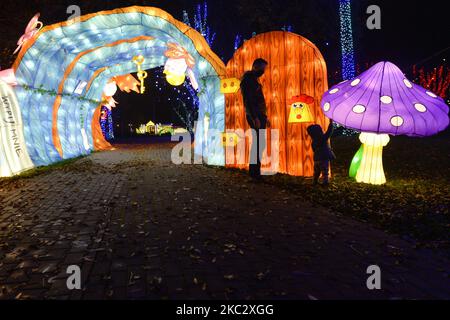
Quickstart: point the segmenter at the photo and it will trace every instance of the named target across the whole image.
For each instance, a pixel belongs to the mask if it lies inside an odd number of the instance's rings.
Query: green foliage
[[[362,144],[361,146],[355,155],[351,163],[351,165],[349,171],[349,177],[354,178],[356,178],[357,173],[359,168],[361,164],[364,148],[364,147]]]
[[[347,177],[348,169],[353,153],[359,147],[359,141],[357,137],[341,137],[333,140],[333,146],[338,158],[333,165],[333,184],[328,188],[313,188],[308,180],[285,176],[273,179],[288,185],[298,194],[302,194],[306,199],[347,215],[376,223],[390,231],[407,235],[420,239],[433,240],[440,244],[450,245],[450,218],[449,214],[450,200],[449,187],[450,171],[448,164],[450,145],[449,140],[443,137],[416,139],[404,137],[393,137],[390,143],[384,150],[383,155],[387,184],[379,186],[360,184]]]
[[[161,136],[166,135],[172,135],[174,134],[174,130],[172,126],[162,126],[158,132],[157,134]]]
[[[450,247],[450,217],[449,213],[450,201],[450,195],[448,186],[450,182],[450,169],[448,165],[448,161],[450,154],[450,140],[445,137],[435,137],[418,139],[403,137],[391,137],[391,141],[388,146],[384,148],[383,157],[387,184],[380,186],[356,183],[353,179],[348,177],[348,169],[355,152],[361,146],[358,137],[340,137],[332,140],[333,149],[337,155],[337,159],[332,165],[332,184],[328,187],[313,187],[311,179],[278,174],[266,177],[266,183],[285,189],[315,204],[328,208],[333,212],[375,224],[387,231],[424,241],[429,245],[440,247]]]
[[[32,178],[43,174],[48,173],[54,170],[64,169],[68,168],[76,162],[85,156],[81,156],[79,157],[73,158],[60,161],[50,165],[37,167],[26,171],[18,175],[12,176],[13,177],[0,178],[0,185],[19,180]]]
[[[101,101],[93,99],[89,99],[82,96],[65,93],[60,94],[58,93],[54,90],[48,90],[42,87],[41,85],[39,88],[35,88],[25,84],[20,86],[27,91],[30,91],[34,93],[38,93],[44,95],[55,97],[59,96],[64,97],[70,97],[77,100],[81,102],[85,101],[96,106],[100,104],[101,103],[106,103],[106,101]]]

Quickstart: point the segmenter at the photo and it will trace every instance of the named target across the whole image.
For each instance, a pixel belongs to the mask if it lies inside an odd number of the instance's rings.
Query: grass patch
[[[19,180],[32,178],[55,170],[66,168],[84,157],[83,155],[79,157],[64,160],[51,164],[47,166],[42,166],[31,169],[24,172],[18,175],[12,176],[13,177],[0,178],[0,185]]]
[[[450,201],[449,189],[450,171],[448,166],[450,155],[450,140],[446,136],[418,139],[403,137],[393,137],[388,146],[384,149],[383,162],[387,180],[387,184],[380,186],[357,183],[347,175],[352,158],[360,146],[359,137],[341,137],[333,138],[332,142],[333,148],[338,158],[332,165],[333,180],[330,187],[313,187],[310,179],[279,174],[265,178],[266,183],[283,188],[313,203],[354,218],[376,224],[384,230],[420,240],[426,241],[427,245],[439,247],[450,247],[450,217],[449,213]]]

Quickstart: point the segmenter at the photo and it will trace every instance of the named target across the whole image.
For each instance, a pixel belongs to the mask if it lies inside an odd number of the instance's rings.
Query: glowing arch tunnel
[[[31,159],[35,165],[44,165],[85,154],[95,149],[93,138],[92,121],[102,97],[103,88],[112,77],[136,72],[136,65],[132,62],[133,56],[142,55],[146,58],[142,69],[150,69],[165,64],[167,58],[164,55],[169,43],[175,43],[186,49],[195,60],[195,65],[192,69],[200,85],[200,102],[199,119],[196,131],[195,153],[204,155],[209,164],[223,165],[225,161],[221,140],[209,135],[206,142],[201,139],[204,135],[204,116],[209,116],[209,130],[213,129],[223,132],[225,128],[224,110],[225,100],[220,90],[220,77],[225,75],[225,65],[211,50],[202,36],[194,29],[174,19],[171,15],[157,8],[135,6],[127,8],[101,12],[84,16],[77,19],[45,27],[32,39],[27,42],[21,50],[14,66],[18,84],[15,88],[21,111],[26,145]]]

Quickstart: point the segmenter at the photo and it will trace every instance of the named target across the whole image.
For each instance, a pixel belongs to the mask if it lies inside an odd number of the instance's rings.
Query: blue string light
[[[243,41],[242,35],[238,34],[237,34],[235,38],[234,45],[234,50],[237,50],[241,45]]]
[[[187,25],[191,27],[191,25],[189,15],[187,11],[185,10],[183,10],[183,22]]]
[[[101,109],[101,113],[100,122],[101,128],[103,135],[106,140],[113,140],[114,138],[114,132],[113,125],[112,112],[108,108],[103,106]]]
[[[171,107],[175,113],[184,124],[189,132],[193,133],[194,124],[198,117],[198,113],[200,102],[197,91],[193,87],[188,77],[181,86],[172,86],[165,80],[164,67],[159,67],[152,70],[152,77],[154,77],[156,89],[163,93],[159,98],[165,97],[167,100],[167,105]]]
[[[355,77],[355,59],[353,41],[352,21],[351,16],[351,0],[339,0],[340,28],[342,60],[342,76],[343,80],[347,80],[351,79]]]
[[[282,30],[285,31],[289,32],[293,32],[293,26],[291,25],[287,25],[286,27],[286,25],[282,27]]]
[[[199,4],[197,5],[196,10],[194,16],[194,29],[201,33],[201,34],[206,40],[209,46],[212,47],[216,37],[216,33],[212,31],[208,24],[208,7],[207,2],[204,2],[203,5]],[[183,22],[191,27],[191,24],[188,12],[185,9],[183,12]]]

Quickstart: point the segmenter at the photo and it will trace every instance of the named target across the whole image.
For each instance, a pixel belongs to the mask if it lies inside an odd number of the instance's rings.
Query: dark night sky
[[[428,57],[434,53],[450,46],[448,15],[442,0],[415,1],[399,0],[353,0],[353,24],[355,35],[355,46],[359,63],[375,62],[385,59],[389,59],[405,68]],[[294,25],[294,32],[305,36],[315,43],[323,52],[331,71],[339,66],[338,0],[293,0],[289,1],[269,0],[208,0],[210,26],[217,32],[217,40],[213,47],[214,51],[227,62],[233,52],[234,37],[238,32],[248,39],[253,32],[261,32],[279,29],[284,25]],[[192,14],[195,5],[204,0],[155,0],[151,1],[91,0],[87,1],[63,0],[2,0],[2,9],[0,13],[1,35],[2,45],[13,48],[25,25],[35,12],[41,12],[41,19],[46,25],[67,19],[66,9],[69,4],[79,4],[83,14],[132,5],[143,5],[160,7],[181,20],[183,8]],[[369,4],[378,4],[382,11],[382,30],[370,31],[365,26],[367,15],[365,11]],[[324,45],[328,42],[329,46]]]
[[[363,67],[366,63],[375,63],[382,60],[390,60],[399,66],[404,72],[409,73],[413,64],[421,63],[430,57],[423,65],[427,67],[433,67],[442,63],[442,59],[448,57],[450,50],[433,57],[435,53],[450,47],[448,13],[442,0],[415,1],[399,0],[352,0],[353,22],[357,60]],[[333,75],[339,68],[340,62],[338,0],[293,0],[289,1],[271,0],[209,0],[209,24],[217,34],[217,39],[212,48],[226,63],[234,53],[234,39],[237,32],[250,39],[252,32],[258,33],[274,30],[280,30],[283,25],[293,25],[293,31],[306,37],[316,44],[322,52],[328,65],[331,85],[339,79],[333,79]],[[66,9],[68,5],[79,4],[83,14],[133,5],[155,6],[166,10],[176,18],[182,21],[182,11],[187,10],[192,18],[195,5],[204,0],[156,0],[150,1],[92,0],[88,1],[62,0],[2,0],[2,9],[0,15],[2,49],[14,50],[16,42],[30,18],[37,12],[41,12],[41,20],[47,25],[67,19]],[[371,31],[366,28],[366,8],[372,4],[380,5],[382,15],[382,30]],[[0,61],[3,69],[7,67],[12,59],[3,55]],[[135,97],[132,103],[136,104]]]

